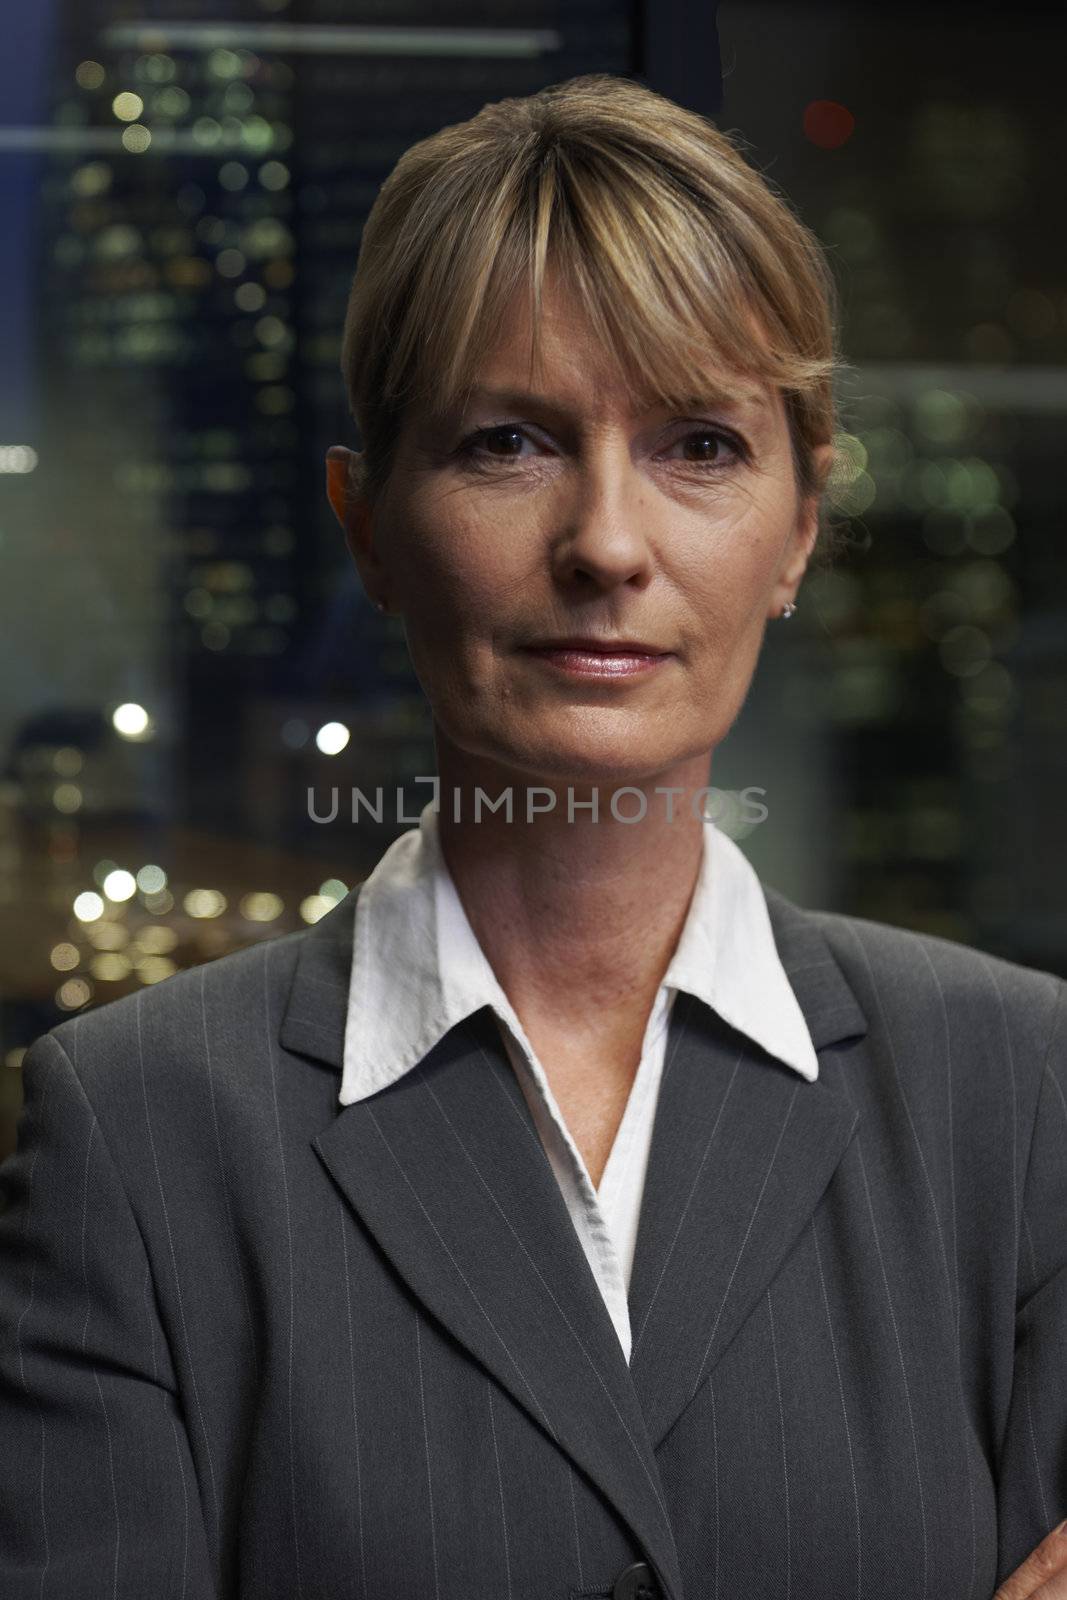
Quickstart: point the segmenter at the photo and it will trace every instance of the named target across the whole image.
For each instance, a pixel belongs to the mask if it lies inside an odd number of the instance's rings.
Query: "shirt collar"
[[[517,1030],[517,1019],[472,929],[441,853],[436,814],[431,800],[422,811],[418,826],[394,841],[361,887],[356,907],[340,1099],[343,1105],[365,1098],[392,1083],[418,1063],[450,1028],[487,1004]],[[780,960],[759,878],[738,845],[710,822],[705,825],[703,857],[686,921],[661,987],[682,990],[702,1000],[732,1026],[812,1082],[818,1077],[818,1060],[802,1012]]]

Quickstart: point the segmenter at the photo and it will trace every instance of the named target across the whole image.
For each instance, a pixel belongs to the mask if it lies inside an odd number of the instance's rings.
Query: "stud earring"
[[[790,601],[786,601],[780,614],[781,618],[787,620],[793,616],[797,608],[794,602]]]

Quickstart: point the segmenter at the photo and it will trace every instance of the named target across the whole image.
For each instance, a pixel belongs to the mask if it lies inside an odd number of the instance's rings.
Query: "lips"
[[[573,651],[589,654],[629,656],[654,656],[671,653],[656,646],[642,641],[627,639],[609,641],[573,636],[534,642],[524,647],[531,650],[546,651]]]
[[[550,672],[574,680],[581,679],[606,683],[638,678],[664,670],[673,653],[640,641],[575,639],[539,642],[524,647],[524,652]]]

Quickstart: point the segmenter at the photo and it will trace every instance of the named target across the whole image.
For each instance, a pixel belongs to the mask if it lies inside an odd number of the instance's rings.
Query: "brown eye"
[[[461,445],[459,454],[476,459],[490,457],[497,460],[516,460],[521,458],[522,446],[527,441],[523,430],[515,425],[506,424],[476,430]]]
[[[731,460],[743,459],[743,453],[731,436],[718,429],[700,428],[684,435],[674,443],[683,449],[682,459],[691,463],[715,468],[729,465]]]
[[[500,427],[487,431],[483,436],[482,443],[491,454],[512,455],[522,450],[523,435],[517,427]]]
[[[683,442],[688,448],[688,452],[691,459],[704,460],[717,459],[720,453],[720,436],[709,432],[689,434]]]

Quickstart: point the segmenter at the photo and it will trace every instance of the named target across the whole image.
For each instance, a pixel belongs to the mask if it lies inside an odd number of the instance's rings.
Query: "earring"
[[[793,616],[797,608],[793,601],[786,601],[780,614],[781,618],[787,620]]]
[[[384,600],[375,598],[373,602],[376,609],[379,613],[384,613],[386,609],[386,604]]]

